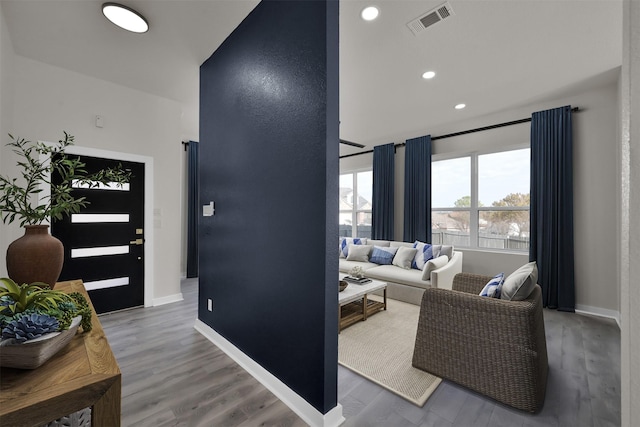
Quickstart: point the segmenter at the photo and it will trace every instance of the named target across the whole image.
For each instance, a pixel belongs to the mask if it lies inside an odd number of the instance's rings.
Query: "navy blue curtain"
[[[431,135],[406,140],[405,160],[404,199],[404,223],[403,240],[408,243],[417,240],[424,242],[431,242],[431,144]]]
[[[394,240],[394,166],[395,148],[393,143],[383,145],[374,147],[373,160],[373,179],[372,212],[372,239]]]
[[[575,307],[574,254],[572,134],[572,115],[570,105],[559,108],[533,113],[531,125],[531,198],[530,261],[536,261],[539,275],[538,280],[543,292],[543,306],[573,312]]]
[[[198,277],[198,233],[199,205],[198,196],[199,192],[198,185],[198,143],[195,141],[190,141],[187,145],[188,160],[187,171],[187,232],[187,255],[186,278],[193,278]]]

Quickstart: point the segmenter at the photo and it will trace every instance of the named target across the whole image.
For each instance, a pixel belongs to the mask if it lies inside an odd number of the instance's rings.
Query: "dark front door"
[[[52,224],[52,234],[63,242],[65,249],[65,260],[60,280],[82,279],[97,312],[102,313],[144,305],[144,164],[84,156],[80,156],[89,173],[120,164],[132,173],[130,183],[120,188],[116,186],[93,188],[76,188],[72,190],[74,197],[85,197],[91,203],[78,214],[73,214]]]

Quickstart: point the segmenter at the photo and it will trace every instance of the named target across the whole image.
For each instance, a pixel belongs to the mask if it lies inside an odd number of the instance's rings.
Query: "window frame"
[[[480,246],[480,229],[479,224],[480,212],[499,211],[521,211],[525,210],[530,212],[530,206],[524,207],[516,207],[503,206],[499,207],[493,206],[478,207],[479,189],[479,156],[490,154],[495,154],[526,149],[530,149],[530,144],[526,143],[514,145],[504,146],[489,149],[470,151],[432,155],[432,163],[440,161],[450,160],[462,158],[470,158],[470,207],[438,207],[432,206],[431,211],[433,217],[434,212],[469,212],[469,246],[458,246],[465,249],[490,252],[497,251],[521,254],[527,251],[507,248],[492,248]],[[431,179],[433,184],[433,176]]]

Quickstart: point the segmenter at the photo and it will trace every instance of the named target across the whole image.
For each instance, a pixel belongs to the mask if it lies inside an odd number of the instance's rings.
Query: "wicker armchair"
[[[491,277],[462,273],[455,275],[452,290],[433,288],[425,290],[422,300],[412,366],[454,382],[520,410],[536,412],[542,408],[545,396],[548,368],[546,342],[541,299],[541,288],[537,285],[528,299],[521,301],[511,301],[479,296],[481,290]]]

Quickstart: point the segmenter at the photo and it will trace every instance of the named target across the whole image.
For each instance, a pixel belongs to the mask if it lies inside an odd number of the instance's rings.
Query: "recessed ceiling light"
[[[376,7],[372,6],[370,6],[362,10],[361,15],[362,19],[366,20],[367,21],[371,21],[377,18],[379,11]]]
[[[466,106],[466,104],[462,103],[455,105],[455,107],[454,108],[458,110],[464,109]]]
[[[107,2],[102,5],[102,10],[105,17],[114,24],[126,30],[137,33],[143,33],[148,31],[149,26],[145,18],[135,10],[120,4]]]
[[[433,71],[427,71],[422,74],[422,78],[425,79],[432,79],[437,74]]]

